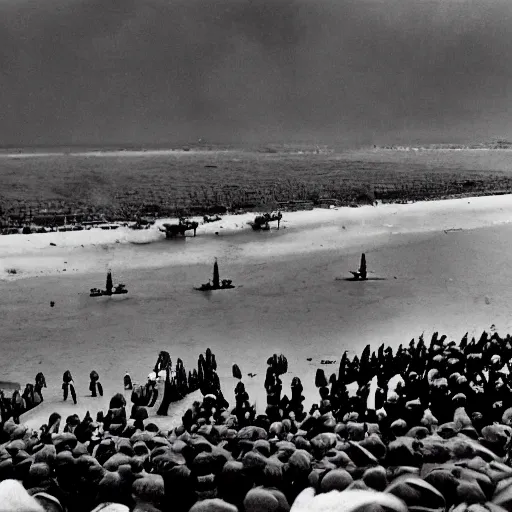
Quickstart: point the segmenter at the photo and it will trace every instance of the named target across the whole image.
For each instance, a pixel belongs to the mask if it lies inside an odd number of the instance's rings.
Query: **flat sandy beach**
[[[196,237],[168,241],[156,227],[141,232],[127,229],[0,237],[2,352],[0,374],[4,380],[32,383],[37,372],[45,373],[48,384],[44,404],[21,418],[38,427],[55,410],[64,415],[107,409],[110,396],[122,389],[122,377],[127,370],[142,383],[154,364],[159,350],[168,350],[174,360],[182,358],[188,371],[196,364],[197,356],[209,346],[216,355],[225,396],[233,403],[232,363],[240,365],[250,397],[262,411],[265,406],[264,379],[267,356],[282,352],[289,360],[289,372],[284,378],[285,393],[293,376],[302,378],[307,405],[318,398],[313,379],[317,367],[323,367],[328,377],[338,365],[321,364],[321,359],[338,361],[344,350],[359,350],[370,342],[375,349],[382,341],[396,347],[421,334],[438,330],[454,338],[495,328],[503,334],[512,327],[509,311],[512,305],[512,267],[508,261],[512,239],[512,195],[409,204],[285,213],[280,231],[253,232],[247,224],[255,215],[233,216],[199,228]],[[119,297],[90,299],[89,288],[103,286],[107,267],[112,267],[115,282],[125,283],[130,294]],[[206,294],[192,289],[210,278],[214,256],[219,260],[221,278],[230,278],[238,288]],[[78,389],[79,405],[63,405],[60,386],[63,371],[70,369]],[[346,281],[350,270],[357,268],[361,251],[366,253],[371,280],[361,283]],[[107,395],[102,399],[87,398],[89,371],[98,371]],[[173,425],[193,397],[173,406],[166,425]]]

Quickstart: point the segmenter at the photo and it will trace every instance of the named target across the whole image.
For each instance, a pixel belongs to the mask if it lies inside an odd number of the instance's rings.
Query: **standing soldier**
[[[123,383],[124,381],[124,389],[127,390],[132,390],[133,388],[133,383],[130,374],[127,372],[126,371],[124,378]]]
[[[67,370],[63,375],[63,382],[62,386],[64,397],[64,401],[66,401],[68,396],[68,392],[70,391],[73,400],[75,405],[77,404],[76,393],[75,391],[73,379],[69,370]]]
[[[15,424],[20,424],[20,415],[24,413],[26,408],[25,405],[25,401],[19,391],[15,390],[13,393],[11,400],[12,408],[12,417]]]
[[[103,389],[101,384],[99,381],[99,376],[97,372],[95,371],[91,371],[90,376],[90,384],[89,389],[92,393],[92,397],[96,397],[98,392],[100,396],[103,396]]]

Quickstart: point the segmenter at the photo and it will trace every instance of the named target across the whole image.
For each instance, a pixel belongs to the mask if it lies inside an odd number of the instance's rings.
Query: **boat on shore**
[[[236,287],[232,284],[232,280],[226,279],[221,281],[220,278],[218,264],[217,259],[215,259],[213,270],[213,282],[209,281],[207,284],[203,284],[199,287],[194,289],[201,291],[209,291],[229,289],[235,288]]]
[[[106,281],[106,286],[105,290],[101,290],[97,288],[92,288],[90,291],[90,296],[92,297],[109,296],[121,294],[127,294],[128,292],[124,284],[119,284],[114,287],[112,277],[112,272],[108,270]]]
[[[353,276],[354,280],[360,280],[362,281],[367,280],[367,270],[365,253],[362,253],[360,262],[360,266],[358,271],[350,271],[350,272]]]
[[[270,226],[269,223],[277,221],[277,229],[281,228],[280,227],[280,223],[282,218],[282,213],[279,211],[275,212],[267,213],[256,217],[250,224],[253,230],[257,231],[261,230],[266,231],[270,230]]]
[[[195,238],[197,229],[199,225],[198,222],[192,221],[182,217],[177,224],[164,223],[163,228],[159,227],[160,231],[165,233],[167,239],[171,239],[175,238],[179,235],[185,237],[187,231],[193,231]]]

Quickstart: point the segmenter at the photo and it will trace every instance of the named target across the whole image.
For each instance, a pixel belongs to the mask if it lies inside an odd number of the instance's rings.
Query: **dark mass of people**
[[[132,391],[132,407],[129,415],[124,394],[114,395],[105,414],[68,417],[61,429],[61,417],[54,413],[38,433],[4,416],[0,431],[0,510],[35,511],[237,512],[369,511],[424,512],[512,512],[512,337],[483,334],[479,340],[463,338],[458,344],[435,334],[428,343],[421,338],[395,350],[383,345],[373,352],[368,345],[358,357],[344,353],[337,372],[328,377],[318,368],[315,380],[319,400],[306,409],[301,379],[294,376],[289,392],[283,388],[282,376],[288,372],[287,358],[276,354],[268,359],[265,381],[267,404],[265,411],[257,411],[246,390],[240,366],[233,364],[232,373],[236,380],[235,403],[230,406],[221,391],[215,356],[209,349],[199,357],[197,369],[187,375],[180,360],[174,370],[168,352],[160,354],[154,373],[166,381],[161,413],[171,402],[198,388],[203,398],[186,411],[179,426],[164,432],[148,418],[147,407],[155,402],[154,385],[134,386],[128,374],[123,385]],[[100,392],[98,375],[91,373],[91,392]]]

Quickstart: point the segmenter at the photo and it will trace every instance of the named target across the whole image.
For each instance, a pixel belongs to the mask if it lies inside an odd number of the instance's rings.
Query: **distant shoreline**
[[[496,141],[466,144],[458,143],[397,144],[372,144],[350,147],[339,147],[335,144],[329,144],[302,142],[278,143],[258,143],[253,145],[212,143],[201,141],[192,143],[180,142],[169,145],[154,144],[132,145],[115,144],[105,146],[93,145],[70,145],[0,146],[0,157],[14,158],[18,157],[53,156],[129,156],[192,152],[232,152],[269,153],[273,154],[284,153],[321,153],[326,154],[373,149],[377,150],[400,151],[408,151],[491,150],[502,151],[512,150],[512,142],[505,140],[496,140]]]
[[[235,152],[260,153],[278,154],[282,153],[286,154],[293,153],[335,153],[334,149],[324,144],[310,144],[304,143],[276,144],[272,143],[250,146],[240,146],[225,144],[194,143],[190,144],[185,143],[169,146],[152,145],[142,146],[107,146],[103,147],[95,146],[64,146],[0,147],[0,157],[15,158],[19,157],[72,156],[131,156],[182,153]]]
[[[402,151],[507,151],[512,150],[512,143],[505,140],[504,142],[475,144],[468,145],[460,144],[438,144],[416,145],[386,145],[382,146],[374,145],[373,148],[377,150]]]
[[[110,220],[94,221],[95,225],[87,225],[91,222],[76,222],[55,225],[51,228],[46,225],[34,223],[26,223],[31,228],[31,233],[24,233],[22,227],[4,229],[3,233],[0,227],[0,236],[35,235],[81,231],[117,230],[118,228],[125,227],[138,231],[148,230],[153,224],[171,220],[176,223],[182,218],[192,218],[200,222],[206,217],[215,217],[210,208],[205,205],[202,210],[191,213],[185,209],[180,216],[171,217],[167,215],[147,216],[151,219],[144,223],[143,227],[135,228],[137,220],[114,219]],[[354,202],[350,204],[339,202],[330,206],[326,204],[322,206],[309,201],[303,201],[296,204],[291,200],[288,206],[283,207],[273,204],[271,208],[257,207],[247,209],[229,210],[220,214],[221,216],[238,218],[248,215],[254,217],[270,211],[280,211],[286,213],[305,212],[317,209],[359,208],[366,206],[393,205],[409,205],[417,203],[426,203],[471,198],[493,197],[509,195],[509,191],[494,192],[488,191],[480,194],[464,193],[443,195],[418,199],[407,199],[384,201],[376,201],[371,205],[368,201]],[[74,218],[71,213],[68,218]],[[303,206],[299,203],[308,203]],[[14,232],[7,232],[9,230]]]
[[[103,150],[99,150],[53,151],[23,151],[17,152],[0,150],[0,158],[39,158],[60,156],[89,157],[107,157],[111,156],[115,157],[130,156],[153,156],[184,153],[219,152],[228,152],[236,150],[224,149],[209,149],[205,148],[195,149],[189,149],[178,148],[174,149],[141,149],[137,150],[133,149]]]
[[[0,197],[0,232],[16,233],[29,226],[51,228],[74,223],[97,222],[134,223],[141,219],[145,222],[172,217],[193,217],[231,213],[308,210],[321,207],[357,207],[370,204],[405,204],[413,202],[509,194],[512,190],[512,172],[509,165],[510,152],[502,142],[499,148],[489,149],[437,148],[429,147],[424,150],[394,149],[332,152],[328,146],[296,145],[267,145],[258,149],[196,146],[187,149],[139,148],[67,148],[61,148],[52,153],[45,152],[50,148],[34,148],[28,153],[0,153],[0,175],[3,187]]]

